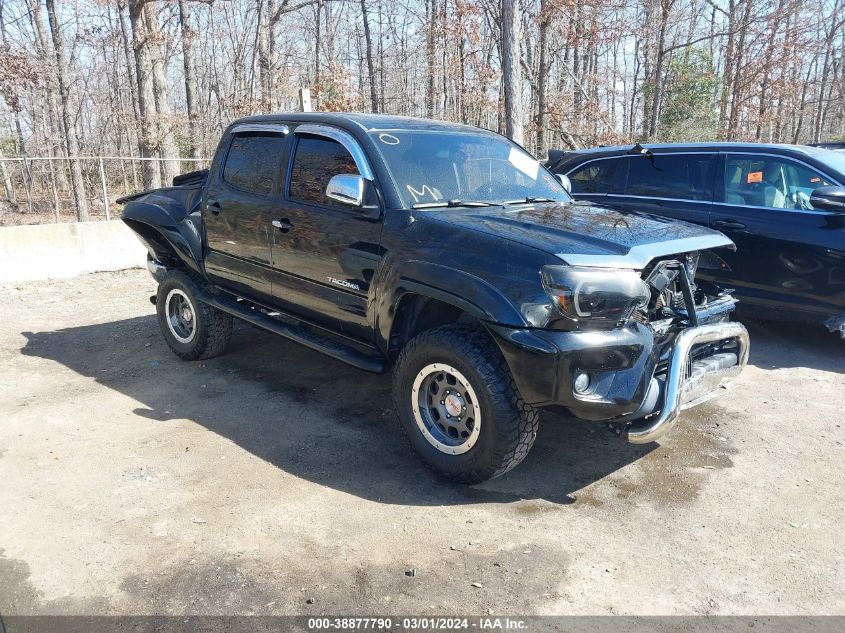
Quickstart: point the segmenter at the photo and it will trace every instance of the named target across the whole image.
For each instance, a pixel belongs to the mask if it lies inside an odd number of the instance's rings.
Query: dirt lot
[[[732,392],[685,415],[671,436],[659,445],[629,446],[602,426],[544,414],[540,433],[530,457],[512,473],[476,488],[448,485],[421,467],[401,442],[390,408],[389,377],[368,375],[248,326],[238,327],[227,354],[202,363],[181,363],[163,344],[149,299],[155,285],[144,270],[0,288],[0,542],[0,613],[257,614],[362,613],[571,614],[845,614],[845,396],[845,344],[826,333],[752,324],[752,361]]]

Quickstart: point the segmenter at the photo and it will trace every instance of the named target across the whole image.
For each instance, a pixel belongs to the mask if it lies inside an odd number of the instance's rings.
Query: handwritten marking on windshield
[[[420,201],[420,197],[429,196],[436,201],[441,198],[440,192],[435,188],[433,188],[428,185],[423,185],[421,189],[419,190],[414,189],[410,184],[406,185],[409,192],[413,197],[415,203]]]

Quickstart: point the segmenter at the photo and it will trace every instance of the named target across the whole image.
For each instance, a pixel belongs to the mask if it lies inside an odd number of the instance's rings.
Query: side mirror
[[[343,174],[332,176],[326,188],[326,196],[330,199],[348,205],[355,207],[361,207],[364,201],[365,181],[363,177],[359,175]]]
[[[571,181],[568,176],[561,174],[555,174],[556,177],[567,192],[567,193],[571,193],[571,187],[572,189]]]
[[[810,202],[815,209],[845,214],[845,187],[835,186],[827,186],[815,189],[810,196]]]

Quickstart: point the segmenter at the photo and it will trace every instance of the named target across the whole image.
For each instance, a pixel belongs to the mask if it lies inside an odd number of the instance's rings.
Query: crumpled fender
[[[127,200],[121,218],[136,234],[149,251],[151,257],[165,264],[174,258],[204,277],[203,256],[202,222],[200,212],[201,188],[192,188],[174,187],[154,190],[139,197]]]

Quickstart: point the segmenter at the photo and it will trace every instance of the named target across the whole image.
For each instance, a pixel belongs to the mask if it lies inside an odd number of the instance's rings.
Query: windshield
[[[842,182],[845,177],[845,151],[840,150],[824,149],[816,148],[813,153],[814,157],[836,171],[836,174],[832,174],[836,180]]]
[[[371,135],[396,183],[405,206],[458,206],[462,203],[487,203],[499,204],[509,202],[567,201],[571,199],[556,178],[535,159],[507,139],[489,134],[433,131],[379,131]]]

